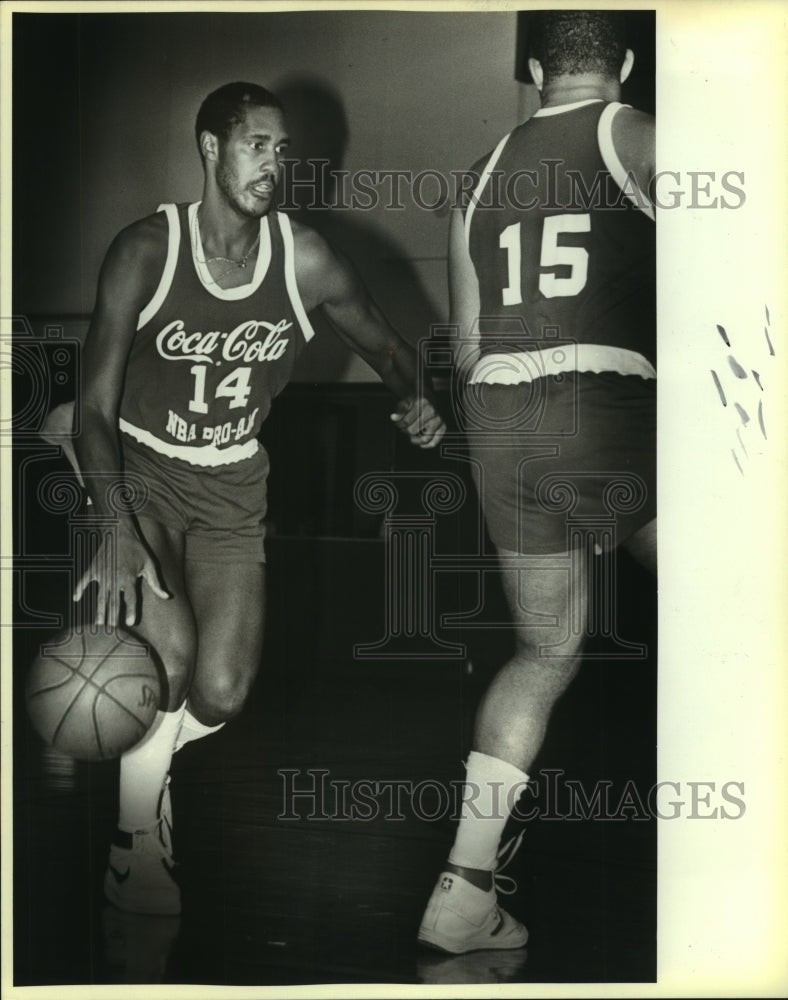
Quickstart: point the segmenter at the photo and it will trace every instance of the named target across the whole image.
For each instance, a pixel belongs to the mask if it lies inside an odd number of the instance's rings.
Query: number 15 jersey
[[[274,211],[260,220],[260,243],[250,283],[224,290],[212,278],[204,259],[196,217],[197,205],[161,206],[168,219],[169,233],[167,257],[159,287],[140,317],[128,361],[119,421],[120,430],[159,453],[205,467],[227,465],[253,456],[259,448],[257,436],[274,398],[289,381],[296,358],[313,334],[296,286],[293,237],[288,217]]]
[[[479,343],[481,356],[541,350],[555,337],[579,346],[575,355],[586,360],[577,370],[615,370],[652,377],[656,356],[655,275],[655,237],[652,208],[622,167],[611,141],[612,121],[621,104],[593,100],[541,109],[502,140],[490,156],[481,162],[479,180],[464,213],[465,237],[479,283],[480,298]]]

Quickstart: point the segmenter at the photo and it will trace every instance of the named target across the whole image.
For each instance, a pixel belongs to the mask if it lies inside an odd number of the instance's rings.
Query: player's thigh
[[[145,516],[139,516],[139,525],[141,532],[155,559],[162,584],[171,596],[167,601],[158,597],[143,582],[141,586],[141,613],[134,632],[149,643],[160,660],[166,673],[169,687],[167,707],[171,710],[183,703],[193,672],[196,658],[197,640],[195,622],[187,591],[184,570],[184,537],[182,533]]]
[[[265,597],[265,565],[261,562],[243,562],[221,563],[188,559],[186,563],[186,584],[196,622],[198,641],[197,662],[193,686],[212,701],[211,691],[232,711],[230,702],[243,701],[259,667],[262,651]]]
[[[502,586],[513,621],[518,649],[537,659],[542,648],[559,646],[568,654],[580,651],[587,631],[589,559],[582,549],[548,555],[524,555],[499,547],[497,551],[501,560]]]

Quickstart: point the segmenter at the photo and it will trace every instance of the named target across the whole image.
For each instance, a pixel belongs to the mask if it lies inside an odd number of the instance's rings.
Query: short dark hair
[[[531,15],[529,55],[540,62],[546,82],[558,76],[594,73],[617,78],[626,54],[625,18],[622,12],[578,10],[536,11]]]
[[[259,85],[242,82],[225,84],[207,96],[201,106],[196,119],[195,136],[200,153],[200,137],[203,131],[207,131],[223,139],[227,138],[235,125],[245,122],[247,108],[252,107],[270,107],[283,111],[282,104],[274,94]]]

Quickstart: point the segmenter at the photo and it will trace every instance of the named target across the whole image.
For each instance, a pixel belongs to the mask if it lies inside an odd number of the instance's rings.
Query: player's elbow
[[[74,429],[79,427],[82,436],[90,438],[94,435],[103,436],[116,434],[118,419],[118,404],[102,395],[91,396],[87,391],[83,397],[80,413],[75,414]]]
[[[368,362],[384,382],[388,381],[395,373],[397,369],[396,360],[396,349],[392,347],[386,347],[370,356]]]

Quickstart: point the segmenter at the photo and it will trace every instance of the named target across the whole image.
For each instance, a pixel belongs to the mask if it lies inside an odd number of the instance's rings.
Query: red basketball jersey
[[[636,352],[656,365],[655,274],[655,239],[653,212],[642,196],[632,201],[633,185],[626,177],[610,140],[612,118],[621,105],[592,100],[541,110],[507,136],[480,165],[481,176],[464,214],[466,239],[479,282],[481,352],[522,351],[543,348],[546,337]]]
[[[256,437],[275,397],[289,381],[296,359],[313,332],[300,298],[295,281],[293,238],[288,217],[275,211],[260,219],[260,243],[251,283],[223,290],[208,272],[195,218],[198,205],[163,206],[170,224],[167,258],[160,285],[151,303],[142,311],[129,357],[120,415],[120,429],[158,452],[204,466],[222,465],[252,456],[259,446]]]

